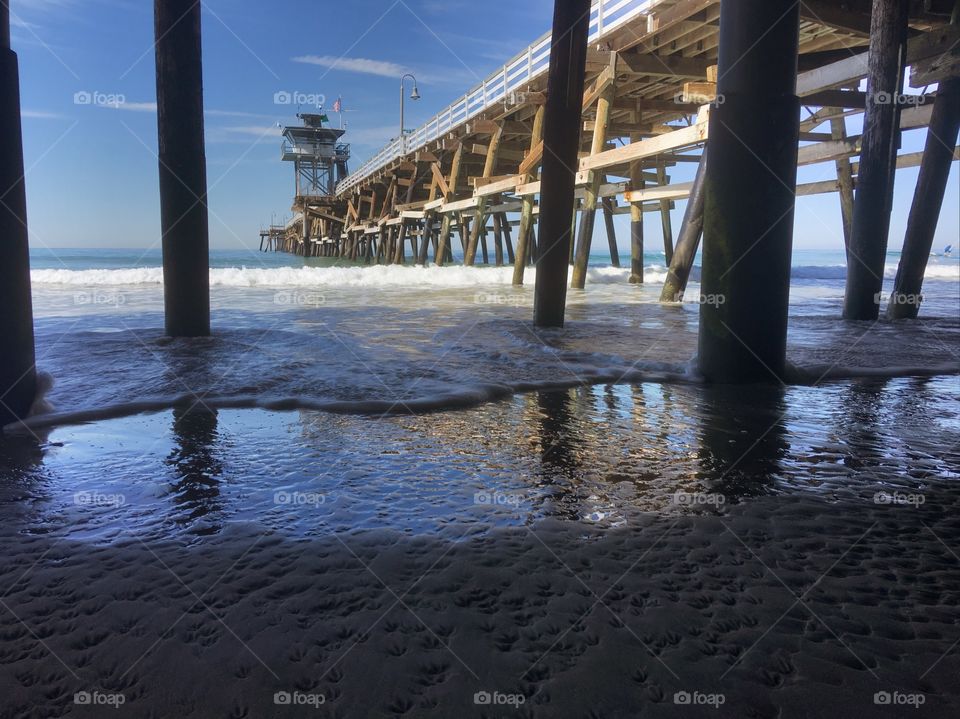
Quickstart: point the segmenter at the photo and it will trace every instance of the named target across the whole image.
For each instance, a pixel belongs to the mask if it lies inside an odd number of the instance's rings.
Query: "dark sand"
[[[551,520],[454,542],[377,531],[294,542],[244,523],[193,545],[132,540],[109,547],[5,533],[0,541],[4,594],[0,616],[0,716],[277,717],[459,717],[764,717],[955,716],[960,703],[958,603],[960,599],[960,560],[952,548],[960,530],[955,501],[911,506],[842,503],[780,496],[759,498],[715,516],[657,517],[602,532]],[[75,691],[123,694],[120,709],[75,706]],[[875,692],[922,694],[921,708],[876,706]],[[477,691],[522,695],[522,705],[483,706],[473,703]],[[323,696],[323,706],[277,706],[273,695],[284,692]],[[720,708],[677,705],[675,694],[723,694]]]

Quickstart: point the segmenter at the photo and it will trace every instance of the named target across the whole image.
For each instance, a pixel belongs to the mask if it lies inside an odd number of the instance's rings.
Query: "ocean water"
[[[56,424],[79,412],[78,417],[117,416],[203,400],[206,406],[296,408],[345,413],[389,413],[462,408],[532,390],[636,381],[697,382],[695,361],[700,271],[695,266],[684,304],[666,307],[657,302],[665,271],[662,253],[645,256],[645,284],[628,285],[626,269],[611,267],[608,257],[593,257],[586,291],[568,293],[568,325],[563,331],[535,331],[530,322],[535,271],[528,268],[525,287],[511,287],[511,268],[471,267],[362,266],[326,259],[304,259],[280,253],[217,251],[210,253],[214,336],[198,340],[171,340],[163,336],[162,274],[159,251],[103,250],[36,250],[31,257],[39,368],[55,380],[46,398],[57,414],[47,423]],[[960,259],[933,256],[927,269],[921,322],[846,323],[839,319],[845,277],[842,253],[800,251],[793,258],[789,355],[797,382],[806,383],[864,375],[931,375],[956,371],[960,299]],[[890,291],[898,256],[890,253],[885,290]]]

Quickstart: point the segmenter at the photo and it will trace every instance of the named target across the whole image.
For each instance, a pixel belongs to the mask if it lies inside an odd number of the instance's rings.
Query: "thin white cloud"
[[[123,103],[104,105],[110,108],[133,112],[156,112],[157,108],[156,102],[123,102]]]
[[[58,113],[54,112],[35,110],[23,109],[21,112],[21,118],[42,119],[62,119],[64,116]]]
[[[157,109],[157,102],[129,102],[124,99],[122,95],[109,97],[106,101],[99,101],[92,103],[96,107],[130,112],[155,113]],[[82,102],[78,102],[75,98],[75,103],[83,105],[91,105],[90,101]],[[78,93],[79,96],[84,93]]]
[[[75,4],[74,0],[17,0],[16,5],[18,9],[23,9],[41,11],[64,8]]]
[[[281,129],[275,126],[253,126],[230,126],[222,128],[223,131],[230,133],[246,135],[257,137],[266,136],[278,136]]]
[[[392,62],[365,58],[358,58],[308,55],[291,58],[293,62],[315,65],[333,70],[337,70],[386,77],[398,77],[410,71],[407,67]]]

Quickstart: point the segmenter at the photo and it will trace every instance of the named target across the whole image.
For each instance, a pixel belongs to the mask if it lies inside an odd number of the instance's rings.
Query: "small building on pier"
[[[342,215],[344,203],[335,198],[336,185],[348,175],[349,145],[340,141],[346,130],[324,126],[329,120],[323,113],[298,113],[302,124],[283,127],[282,160],[293,163],[295,174],[295,195],[293,205],[294,219],[288,226],[287,235],[280,247],[305,256],[323,255],[323,242],[333,234],[332,222]]]

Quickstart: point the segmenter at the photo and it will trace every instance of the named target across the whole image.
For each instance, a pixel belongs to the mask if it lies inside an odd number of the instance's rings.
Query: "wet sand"
[[[960,526],[954,505],[853,507],[822,501],[767,497],[718,516],[663,518],[600,533],[553,520],[455,542],[379,531],[294,541],[243,524],[195,546],[136,541],[101,547],[43,537],[2,536],[4,611],[0,613],[2,717],[104,716],[107,710],[74,704],[75,691],[123,695],[116,716],[170,717],[395,716],[547,717],[722,716],[740,717],[951,716],[958,705],[957,603],[960,598],[960,561],[953,550]],[[876,705],[875,693],[922,696],[921,709]],[[514,703],[495,706],[474,703],[484,690]],[[275,704],[278,691],[317,706]],[[721,701],[719,707],[682,705],[684,691],[695,701]]]

